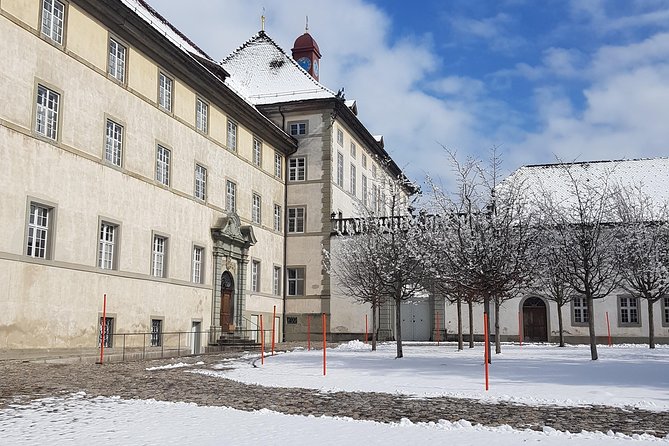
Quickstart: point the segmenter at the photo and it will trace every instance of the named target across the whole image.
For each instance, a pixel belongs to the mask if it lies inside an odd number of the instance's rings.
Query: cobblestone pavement
[[[200,405],[225,406],[243,410],[269,409],[287,414],[341,416],[383,422],[395,422],[405,417],[415,422],[436,421],[440,419],[455,421],[463,419],[489,426],[507,424],[515,428],[528,428],[539,430],[544,426],[570,432],[611,430],[627,434],[644,433],[665,437],[669,432],[669,412],[656,412],[600,406],[568,408],[549,406],[528,406],[504,403],[486,404],[475,400],[445,397],[422,399],[390,394],[365,392],[338,392],[324,393],[313,390],[288,388],[271,388],[244,384],[222,378],[187,372],[182,368],[147,371],[145,368],[176,362],[175,360],[146,361],[100,365],[83,363],[65,364],[0,361],[0,410],[9,404],[23,402],[42,397],[62,395],[84,390],[89,396],[119,396],[123,398],[192,402]],[[234,353],[180,359],[191,364],[203,360],[203,365],[195,365],[187,370],[192,370],[198,367],[207,369]]]

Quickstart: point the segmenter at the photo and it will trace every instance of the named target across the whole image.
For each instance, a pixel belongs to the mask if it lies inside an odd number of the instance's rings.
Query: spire
[[[265,18],[266,20],[265,13],[265,9],[263,6],[262,10],[263,12],[261,16],[261,29],[264,33],[265,27]]]

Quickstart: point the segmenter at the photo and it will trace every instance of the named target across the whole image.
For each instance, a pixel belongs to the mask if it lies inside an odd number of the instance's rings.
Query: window
[[[376,165],[372,165],[372,178],[375,179],[377,178],[377,169]]]
[[[107,119],[106,130],[105,157],[105,161],[121,168],[122,162],[123,131],[123,127],[110,119]]]
[[[108,70],[108,73],[119,82],[123,83],[125,79],[126,60],[127,48],[110,36],[109,41]]]
[[[104,348],[113,348],[113,339],[114,321],[114,317],[104,317],[106,318],[100,317],[99,320],[98,345],[99,348],[103,341],[103,320],[104,322]]]
[[[274,157],[274,175],[279,178],[283,177],[282,176],[282,159],[280,154],[279,153],[275,152]]]
[[[227,180],[226,183],[226,210],[230,212],[236,211],[236,185],[234,182]]]
[[[152,265],[152,269],[151,274],[155,277],[166,277],[166,258],[167,238],[159,235],[154,235],[153,238]]]
[[[208,104],[197,97],[196,102],[196,129],[206,134],[208,130]]]
[[[305,209],[301,207],[293,207],[288,209],[288,233],[304,233],[304,225]]]
[[[169,77],[160,71],[159,78],[159,106],[165,110],[171,112],[172,110],[172,102],[173,80]]]
[[[356,194],[356,167],[353,163],[350,166],[350,190],[351,194],[355,196]]]
[[[251,264],[251,292],[260,292],[260,276],[259,278],[260,270],[260,262],[254,260]]]
[[[288,160],[288,177],[289,181],[304,181],[306,177],[306,159],[303,157],[299,157],[297,158],[292,158]]]
[[[289,127],[290,135],[293,136],[303,136],[307,134],[307,122],[291,122],[293,123],[289,123]]]
[[[50,259],[51,255],[50,249],[52,232],[53,208],[36,203],[30,202],[30,213],[28,219],[28,228],[27,247],[26,254],[31,257],[35,258]]]
[[[365,170],[367,167],[367,157],[363,152],[361,155],[361,160],[362,166]]]
[[[295,296],[304,295],[304,286],[305,268],[287,268],[288,284],[288,296]]]
[[[589,318],[587,306],[587,299],[584,297],[575,297],[572,302],[573,308],[573,322],[576,324],[584,324],[589,322]]]
[[[192,268],[192,283],[203,283],[202,267],[203,265],[203,256],[204,248],[197,246],[193,247]]]
[[[338,128],[337,131],[337,142],[339,145],[343,147],[344,141],[344,135],[342,130]]]
[[[344,183],[344,158],[342,153],[341,152],[337,152],[337,185],[341,187],[343,187]]]
[[[356,145],[355,143],[351,142],[350,147],[350,155],[352,158],[356,158],[356,154],[357,150]]]
[[[367,179],[366,175],[363,174],[361,177],[361,188],[362,204],[367,207],[368,200],[368,196]]]
[[[100,231],[98,255],[98,267],[102,269],[115,269],[116,265],[115,263],[117,235],[117,225],[111,224],[103,221],[100,225]]]
[[[257,138],[253,138],[253,164],[257,166],[261,166],[262,160],[262,142],[258,139]]]
[[[196,164],[195,169],[195,187],[194,194],[197,199],[204,201],[206,200],[207,172],[207,169],[199,164]]]
[[[669,297],[665,295],[662,299],[663,307],[663,325],[669,325]]]
[[[628,297],[619,297],[619,307],[620,315],[619,313],[620,321],[621,325],[639,325],[638,302],[638,298]]]
[[[371,209],[373,212],[377,212],[378,208],[378,196],[379,194],[378,185],[374,184],[372,185],[371,204]]]
[[[252,219],[253,223],[260,224],[261,222],[261,199],[260,195],[254,193],[252,197]]]
[[[281,267],[275,266],[273,268],[273,294],[277,296],[281,294]]]
[[[38,85],[37,98],[36,123],[35,131],[39,134],[51,139],[56,140],[58,136],[58,119],[60,94],[41,85]]]
[[[227,143],[228,149],[232,151],[236,151],[237,147],[237,124],[228,118],[227,123]]]
[[[158,319],[151,319],[151,346],[158,347],[162,345],[162,320]]]
[[[273,225],[274,230],[280,232],[281,232],[282,228],[282,222],[281,224],[282,216],[282,210],[280,205],[274,204]]]
[[[63,42],[63,26],[65,10],[65,4],[57,0],[43,0],[42,7],[42,22],[41,31],[43,35],[49,38],[61,46]]]
[[[165,186],[169,186],[169,182],[170,150],[160,145],[157,146],[156,167],[156,180]]]

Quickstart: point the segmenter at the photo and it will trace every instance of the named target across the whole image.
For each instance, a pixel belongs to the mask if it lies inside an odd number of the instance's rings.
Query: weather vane
[[[309,28],[308,18],[308,14],[306,17],[305,32],[308,32]]]
[[[263,7],[262,10],[263,12],[261,16],[261,30],[264,31],[265,29],[265,7]]]

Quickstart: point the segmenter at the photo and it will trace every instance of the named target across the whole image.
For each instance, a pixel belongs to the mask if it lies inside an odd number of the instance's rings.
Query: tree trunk
[[[490,333],[490,301],[488,293],[484,297],[484,314],[487,315],[487,327],[484,327],[488,334]],[[490,342],[485,343],[485,332],[484,335],[484,347],[487,351],[488,363],[491,363],[491,351]]]
[[[587,307],[588,311],[588,321],[589,335],[591,354],[591,360],[598,360],[595,329],[594,318],[594,309],[593,298],[589,296],[586,296]]]
[[[372,351],[376,351],[377,345],[376,329],[377,321],[377,313],[379,305],[378,305],[376,301],[372,304]]]
[[[565,347],[564,339],[563,320],[562,310],[563,304],[558,304],[557,310],[558,314],[559,334],[559,347]]]
[[[401,298],[397,295],[395,296],[396,318],[396,334],[395,332],[396,344],[397,350],[396,359],[403,358],[402,344],[401,323]]]
[[[469,349],[474,348],[474,334],[473,313],[473,303],[472,299],[468,299],[468,305],[469,327]]]
[[[462,300],[461,296],[458,296],[457,301],[457,311],[458,333],[458,350],[463,350],[463,338],[462,315]]]
[[[501,354],[500,326],[499,328],[499,315],[500,303],[499,298],[495,298],[494,304],[495,312],[495,346],[496,354]]]
[[[649,332],[649,346],[650,350],[655,348],[654,329],[654,308],[653,310],[654,301],[650,299],[647,299],[648,307]]]

